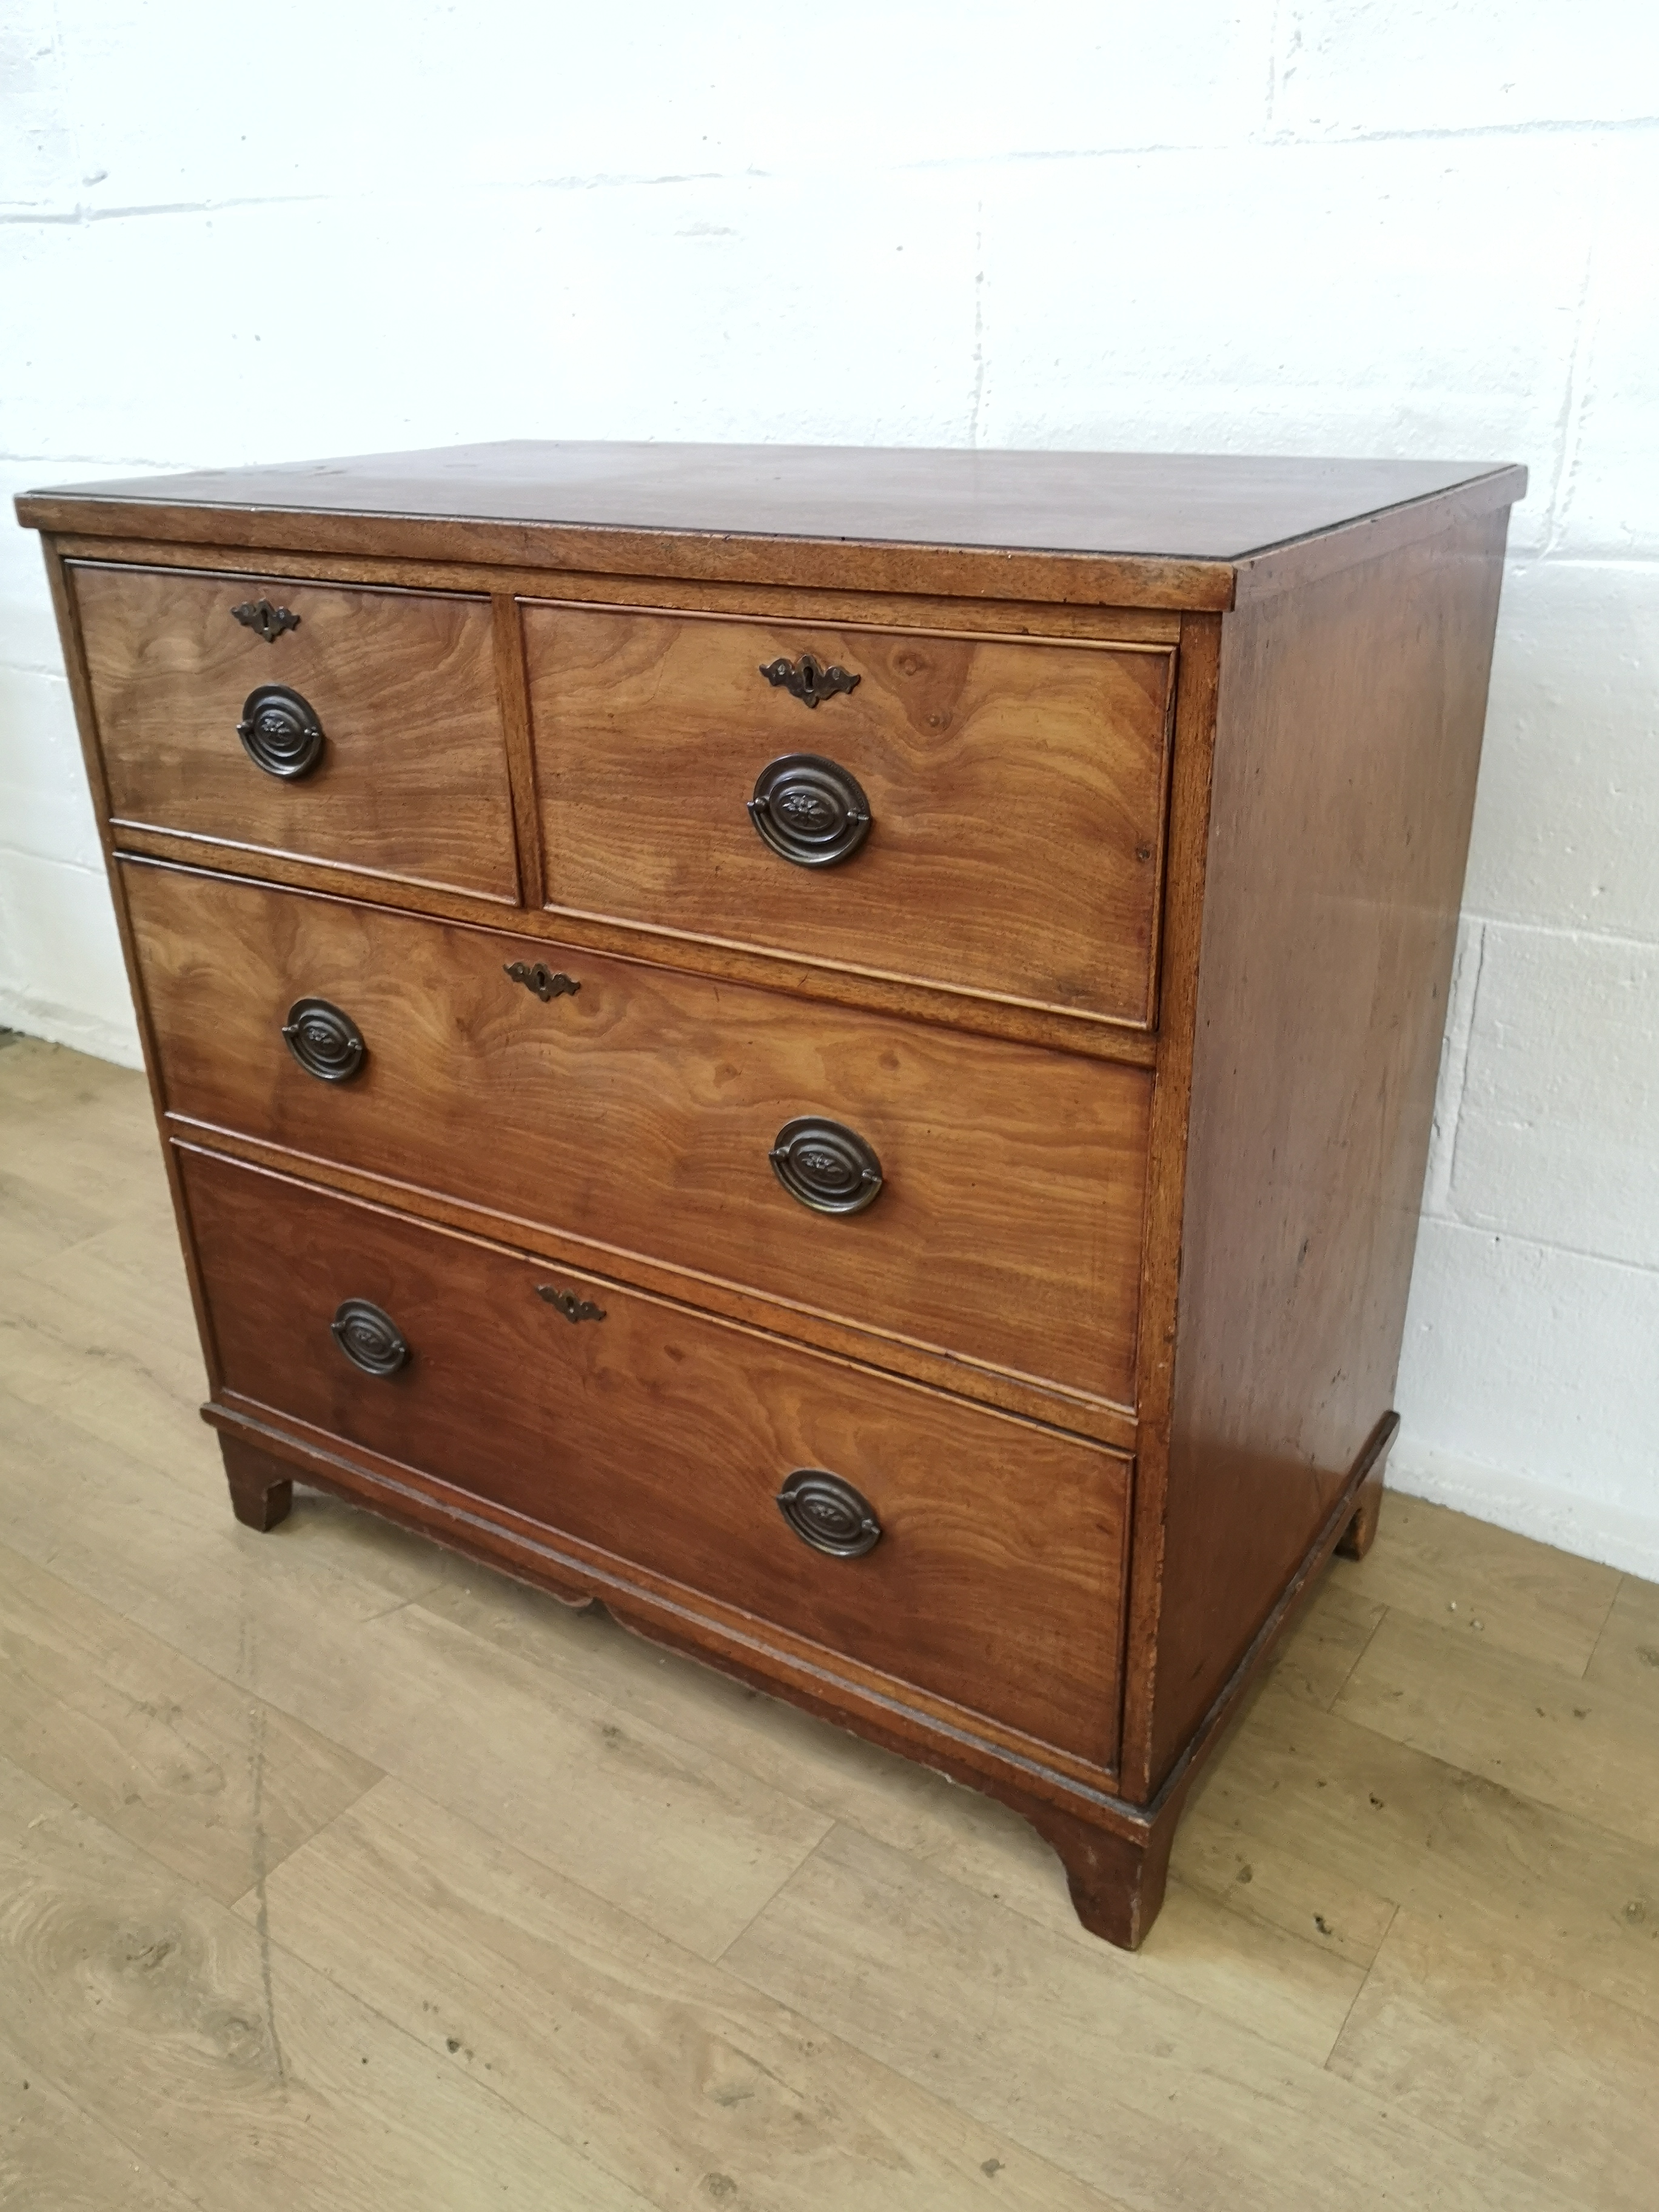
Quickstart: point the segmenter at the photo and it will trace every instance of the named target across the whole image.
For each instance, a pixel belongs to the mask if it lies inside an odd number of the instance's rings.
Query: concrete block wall
[[[1397,1482],[1598,1557],[1659,1577],[1659,10],[1632,0],[1206,0],[1165,9],[1119,0],[774,0],[597,10],[527,0],[292,0],[264,10],[183,0],[14,0],[0,22],[0,486],[495,437],[556,435],[1383,453],[1525,461],[1534,489],[1515,519],[1459,966],[1401,1382]],[[33,543],[0,527],[0,1020],[130,1061],[137,1043]]]

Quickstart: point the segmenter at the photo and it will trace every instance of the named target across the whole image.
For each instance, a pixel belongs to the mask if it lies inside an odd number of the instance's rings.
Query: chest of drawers
[[[1515,468],[1121,456],[539,445],[252,470],[31,494],[19,516],[42,532],[188,1263],[233,1506],[255,1528],[281,1522],[296,1479],[339,1492],[1003,1797],[1054,1843],[1088,1927],[1133,1945],[1157,1912],[1173,1827],[1196,1771],[1330,1552],[1369,1542],[1381,1490],[1482,726],[1507,514],[1525,482]]]

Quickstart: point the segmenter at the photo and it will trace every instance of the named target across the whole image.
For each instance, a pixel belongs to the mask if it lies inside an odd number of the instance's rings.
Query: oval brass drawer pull
[[[799,752],[777,758],[761,771],[747,808],[757,833],[772,850],[798,866],[826,866],[848,859],[867,837],[872,822],[869,801],[861,786],[848,770],[823,757]]]
[[[303,998],[293,1003],[281,1032],[294,1058],[307,1073],[320,1080],[340,1084],[358,1074],[367,1053],[366,1042],[356,1023],[341,1008],[321,998]]]
[[[303,696],[284,685],[260,686],[248,695],[236,731],[249,757],[264,772],[281,780],[297,780],[316,767],[325,741],[318,715]]]
[[[871,1505],[852,1485],[824,1469],[803,1468],[793,1471],[787,1479],[775,1500],[791,1529],[812,1548],[833,1557],[854,1558],[866,1554],[879,1542],[883,1531]]]
[[[846,1126],[815,1116],[794,1118],[781,1129],[769,1155],[773,1170],[785,1189],[801,1204],[823,1213],[856,1214],[873,1203],[884,1187],[880,1158],[865,1139]]]
[[[341,1303],[329,1327],[343,1352],[362,1371],[377,1377],[389,1377],[403,1367],[410,1357],[409,1347],[386,1312],[368,1300],[352,1298]]]

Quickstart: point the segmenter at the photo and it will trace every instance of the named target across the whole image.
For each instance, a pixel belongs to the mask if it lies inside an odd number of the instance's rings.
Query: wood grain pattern
[[[878,2174],[912,2207],[942,2212],[993,2203],[1030,2212],[1103,2212],[1103,2200],[1054,2167],[909,2085],[726,1972],[647,1931],[624,1912],[404,1787],[392,1783],[270,1883],[270,1910],[277,1940],[434,2051],[447,2051],[531,2119],[580,2113],[621,2175],[655,2204],[684,2202],[690,2185],[707,2201],[745,2200],[793,2212],[866,2201],[851,2171]],[[549,2036],[548,2020],[580,2020],[580,2034]]]
[[[218,1310],[202,1310],[203,1341],[237,1511],[269,1528],[307,1477],[566,1595],[601,1594],[635,1625],[1000,1796],[1056,1844],[1085,1924],[1132,1944],[1150,1924],[1180,1808],[1335,1547],[1370,1547],[1420,1177],[1507,509],[1522,472],[1462,465],[562,447],[404,456],[30,498],[25,520],[78,531],[76,574],[107,579],[123,547],[157,608],[240,586],[349,609],[363,687],[397,643],[364,610],[461,624],[428,662],[468,661],[488,734],[499,880],[122,809],[106,796],[80,605],[52,562],[106,848],[284,884],[304,898],[228,886],[218,969],[188,948],[199,914],[162,915],[143,954],[118,896],[154,1076],[153,1010],[198,1102],[173,1110],[174,1153],[217,1146],[244,1162],[191,1170],[285,1189],[289,1169],[335,1189],[320,1218],[380,1222],[400,1252],[466,1251],[477,1273],[448,1304],[421,1278],[429,1340],[458,1346],[492,1272],[542,1263],[652,1323],[834,1379],[840,1419],[944,1380],[933,1417],[970,1423],[945,1565],[902,1656],[854,1656],[814,1620],[751,1623],[758,1553],[728,1587],[707,1519],[661,1478],[678,1375],[647,1350],[573,1394],[593,1439],[630,1438],[635,1523],[622,1553],[590,1480],[586,1534],[538,1516],[544,1402],[529,1400],[527,1342],[496,1394],[517,1441],[495,1458],[447,1413],[434,1431],[454,1466],[434,1474],[408,1436],[356,1437],[222,1384]],[[1061,1692],[1004,1664],[945,1614],[962,1559],[975,1605],[995,1577],[964,1534],[1022,1498],[1034,1533],[1052,1509],[1030,1462],[991,1489],[987,1436],[1115,1469],[1103,1546],[1079,1506],[1059,1543],[1065,1621],[1110,1622]],[[787,1102],[863,1128],[890,1171],[880,1208],[851,1224],[729,1203],[750,1124]],[[875,834],[844,870],[791,871],[755,836],[742,805],[765,758],[808,750],[844,759],[874,799]],[[250,1023],[286,995],[296,946],[347,1004],[352,965],[375,979],[369,1076],[333,1097],[264,1078]],[[29,1299],[48,1324],[21,1360],[33,1402],[83,1347],[76,1285],[139,1304],[130,1257],[94,1233],[86,1253],[46,1258]],[[586,965],[576,998],[483,1028],[453,980],[480,947]],[[1390,1644],[1359,1605],[1355,1630],[1285,1675],[1314,1715],[1367,1697]],[[861,678],[813,712],[760,681],[760,662],[810,649]],[[411,801],[434,837],[477,839],[478,820],[438,775]],[[164,1458],[181,1376],[170,1373],[138,1430],[144,1452]],[[131,1357],[75,1421],[113,1437]],[[683,1418],[726,1440],[709,1363]],[[948,1488],[939,1433],[915,1463],[931,1498]],[[238,1359],[255,1357],[263,1287],[247,1293]],[[1584,1629],[1564,1622],[1556,1660],[1582,1668]],[[1122,1465],[1101,1443],[1135,1447],[1133,1527]],[[1011,1419],[1056,1412],[1093,1441]],[[18,1326],[23,1301],[0,1282],[0,1322]],[[782,1419],[762,1389],[750,1429]]]
[[[260,569],[265,575],[538,599],[552,596],[592,605],[633,605],[906,628],[931,627],[1152,643],[1177,643],[1184,617],[1172,609],[1061,599],[940,598],[925,593],[730,582],[714,576],[623,575],[601,571],[566,570],[551,578],[546,568],[357,553],[320,555],[265,546],[260,550]],[[226,546],[67,532],[53,541],[65,558],[242,573],[246,561]]]
[[[523,2177],[571,2212],[647,2212],[646,2201],[582,2149],[517,2112],[271,1942],[265,1924],[248,1924],[0,1758],[0,2039],[49,2078],[96,2080],[99,2118],[160,2176],[197,2203],[266,2212],[369,2212],[392,2200],[422,2212],[477,2212],[526,2197]]]
[[[820,2019],[859,2047],[998,2126],[1080,2180],[1139,2203],[1266,2211],[1388,2197],[1482,2212],[1499,2191],[1506,2202],[1556,2212],[1559,2199],[1488,2152],[1481,2155],[1319,2069],[1296,2069],[1268,2045],[1136,1977],[1127,1961],[1054,1937],[851,1830],[836,1830],[726,1955],[731,1969],[769,1995]],[[902,2003],[872,2002],[874,1991],[902,1987]]]
[[[1489,2151],[1569,2203],[1589,2202],[1642,2212],[1652,2203],[1655,2142],[1651,2094],[1659,2067],[1659,2027],[1537,1966],[1403,1910],[1396,1915],[1330,2061],[1333,2072],[1416,2119],[1443,2130],[1474,2152]]]
[[[1334,1708],[1367,1728],[1567,1813],[1594,1801],[1604,1826],[1659,1853],[1659,1777],[1652,1754],[1653,1704],[1616,1685],[1575,1680],[1542,1661],[1529,1662],[1486,1649],[1482,1635],[1466,1627],[1432,1626],[1404,1613],[1390,1613],[1347,1680]],[[1525,1687],[1531,1701],[1517,1714],[1513,1700],[1517,1684]]]
[[[572,1323],[535,1295],[546,1267],[222,1162],[192,1154],[184,1177],[230,1401],[276,1408],[686,1585],[727,1601],[840,1652],[1107,1766],[1114,1752],[1127,1468],[1101,1448],[890,1382],[586,1278],[556,1284],[604,1307],[605,1319]],[[795,1468],[830,1468],[869,1499],[884,1534],[864,1559],[825,1559],[790,1531],[773,1501],[784,1476]],[[390,1378],[365,1377],[338,1352],[328,1328],[344,1298],[367,1298],[390,1314],[412,1351],[405,1370]],[[252,1275],[242,1256],[257,1244],[266,1265]]]
[[[527,605],[523,611],[550,902],[556,908],[667,927],[1139,1026],[1152,1019],[1171,655],[1166,648],[965,640],[939,632],[891,632]],[[798,751],[825,755],[852,773],[869,797],[873,828],[856,854],[831,867],[794,866],[766,847],[744,811],[760,771],[774,758]],[[808,653],[859,676],[858,688],[811,709],[760,676],[761,666]]]
[[[1582,1678],[1624,1593],[1644,1588],[1598,1562],[1546,1552],[1528,1540],[1499,1528],[1460,1516],[1402,1493],[1389,1499],[1391,1542],[1379,1552],[1374,1550],[1348,1582],[1368,1601],[1445,1628],[1461,1629],[1487,1650],[1500,1648]]]
[[[544,943],[580,946],[686,972],[786,991],[800,1000],[893,1013],[940,1027],[1003,1038],[1124,1065],[1152,1067],[1159,1061],[1159,1040],[1152,1033],[926,985],[897,982],[835,966],[805,954],[787,955],[725,945],[665,930],[568,915],[520,910],[506,916],[496,901],[411,885],[360,872],[264,854],[227,843],[121,825],[115,841],[120,854],[346,896],[406,910],[540,938]]]
[[[1277,1593],[1394,1390],[1414,1244],[1480,750],[1506,518],[1502,514],[1234,614],[1224,629],[1194,1052],[1151,1776],[1164,1773]]]
[[[20,520],[35,528],[119,532],[311,550],[425,552],[647,574],[684,574],[1139,605],[1222,608],[1231,605],[1235,561],[1248,561],[1258,583],[1280,547],[1305,574],[1320,545],[1359,519],[1403,513],[1407,530],[1421,526],[1412,509],[1455,500],[1471,512],[1508,506],[1525,490],[1525,471],[1475,464],[1272,457],[509,441],[493,445],[128,481],[28,494],[16,502]]]
[[[9,2045],[0,2042],[0,2202],[9,2206],[51,2208],[51,2212],[105,2212],[118,2203],[125,2212],[194,2212],[195,2201],[171,2187],[101,2123],[82,2110]],[[95,2094],[88,2087],[88,2101],[95,2101]]]
[[[75,563],[69,572],[86,647],[88,678],[114,822],[161,828],[516,903],[517,867],[488,602],[447,596],[302,586],[246,574],[216,578]],[[235,732],[246,697],[264,684],[297,690],[317,714],[327,739],[319,766],[291,784],[266,775],[249,760]],[[264,592],[301,616],[300,626],[269,643],[233,618],[232,608]]]
[[[1125,1405],[1132,1399],[1149,1078],[1138,1072],[830,1009],[595,955],[206,877],[131,864],[124,871],[171,1112],[440,1192],[592,1242],[606,1272],[624,1255],[647,1255],[887,1334]],[[845,1218],[813,1213],[783,1189],[767,1156],[785,1122],[813,1112],[854,1127],[876,1149],[886,1180],[873,1206]],[[368,1043],[362,1071],[347,1084],[322,1083],[299,1066],[280,1036],[289,1006],[304,995],[322,997],[348,1011]],[[503,971],[512,960],[557,966],[580,987],[546,1005]]]
[[[204,1807],[186,1790],[154,1793],[145,1849],[0,1760],[0,2198],[66,2212],[225,2204],[331,2212],[575,2203],[595,2166],[647,2202],[755,2203],[848,2212],[1009,2199],[1024,2212],[1155,2205],[1163,2212],[1328,2212],[1334,2189],[1370,2201],[1645,2212],[1646,2087],[1659,1996],[1655,1851],[1601,1825],[1626,1784],[1616,1763],[1592,1770],[1570,1812],[1328,1710],[1379,1621],[1424,1622],[1443,1589],[1501,1602],[1508,1641],[1482,1645],[1477,1737],[1498,1751],[1538,1726],[1538,1673],[1571,1690],[1586,1564],[1414,1502],[1409,1527],[1390,1510],[1364,1567],[1339,1563],[1200,1786],[1176,1841],[1168,1903],[1140,1953],[1113,1953],[1077,1930],[1058,1864],[1021,1820],[984,1796],[624,1633],[309,1490],[268,1540],[230,1520],[211,1436],[195,1421],[164,1449],[145,1395],[198,1360],[143,1078],[27,1039],[0,1053],[8,1188],[29,1201],[0,1213],[0,1297],[14,1317],[40,1269],[42,1329],[0,1330],[0,1542],[105,1614],[76,1619],[75,1664],[121,1649],[131,1707],[177,1702],[180,1661],[389,1775],[270,1872],[231,1913],[167,1863],[198,1851]],[[1626,1578],[1583,1680],[1654,1706],[1654,1589]],[[265,1966],[284,2078],[265,2071]],[[1360,1589],[1385,1568],[1397,1603]],[[1651,1769],[1651,1729],[1625,1761]],[[0,1718],[20,1681],[0,1669]]]
[[[380,1778],[376,1768],[332,1745],[282,1713],[254,1702],[138,1629],[114,1619],[52,1574],[0,1545],[0,1642],[9,1692],[0,1715],[0,1753],[226,1904],[231,1902]]]

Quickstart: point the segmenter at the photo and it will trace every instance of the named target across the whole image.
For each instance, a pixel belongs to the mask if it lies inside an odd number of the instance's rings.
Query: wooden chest
[[[1054,1844],[1087,1926],[1133,1945],[1157,1911],[1173,1826],[1197,1766],[1329,1553],[1369,1542],[1381,1489],[1481,732],[1513,468],[1135,456],[523,445],[100,485],[21,500],[45,544],[194,1292],[234,1508],[256,1528],[283,1518],[295,1478],[338,1492],[1006,1799]]]

